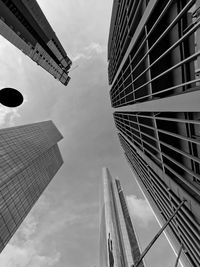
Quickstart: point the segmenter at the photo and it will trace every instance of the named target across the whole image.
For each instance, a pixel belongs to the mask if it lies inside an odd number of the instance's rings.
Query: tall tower
[[[62,138],[62,136],[55,126],[52,121],[46,121],[44,122],[36,123],[27,125],[8,128],[0,130],[0,211],[0,252],[1,252],[20,225],[33,206],[63,163],[63,161],[57,144]]]
[[[100,267],[124,267],[131,266],[134,264],[136,264],[140,257],[140,251],[138,243],[132,223],[127,206],[126,201],[120,183],[119,179],[113,179],[108,169],[106,167],[103,171],[103,190],[101,208],[101,214],[100,237]],[[142,261],[137,267],[144,267],[144,263]]]
[[[114,113],[114,119],[122,148],[128,161],[143,192],[150,203],[160,223],[164,225],[181,203],[187,200],[165,230],[177,253],[182,247],[181,258],[185,266],[199,266],[200,260],[200,136],[200,34],[200,1],[190,0],[165,0],[161,1],[155,0],[137,0],[133,1],[121,0],[114,0],[108,45],[108,67],[111,103],[113,108],[117,109]]]
[[[0,34],[23,52],[39,65],[47,71],[62,83],[66,86],[71,78],[67,74],[72,63],[61,44],[38,4],[36,0],[20,0],[16,1],[12,0],[0,0]]]

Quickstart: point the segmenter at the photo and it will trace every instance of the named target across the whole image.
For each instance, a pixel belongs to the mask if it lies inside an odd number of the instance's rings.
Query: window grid
[[[169,112],[167,109],[163,112],[148,111],[148,107],[154,104],[154,99],[163,99],[156,104],[170,102],[180,104],[181,94],[187,93],[191,96],[193,92],[199,90],[200,80],[200,39],[199,1],[193,0],[138,1],[130,1],[122,0],[118,6],[117,15],[112,17],[108,48],[108,57],[109,63],[108,67],[111,103],[113,108],[132,105],[135,111],[138,106],[144,111],[133,112],[127,107],[114,113],[114,121],[119,133],[119,137],[127,159],[139,179],[146,189],[151,199],[157,207],[165,222],[182,200],[187,199],[186,203],[171,223],[172,232],[169,236],[174,236],[180,245],[184,244],[183,260],[189,261],[192,266],[199,266],[200,258],[200,216],[199,212],[200,192],[200,112],[189,112],[178,107],[179,112]],[[131,2],[135,4],[134,14],[129,7]],[[134,105],[134,104],[151,101],[148,105]],[[123,39],[125,33],[127,40]],[[122,8],[127,5],[126,10]]]
[[[125,154],[131,166],[140,178],[141,181],[152,198],[157,203],[157,207],[159,208],[161,216],[166,220],[169,218],[173,211],[173,207],[177,207],[181,201],[174,193],[165,183],[162,179],[160,179],[150,166],[146,164],[145,160],[141,158],[134,147],[124,139],[124,137],[119,133],[120,142],[125,152]],[[183,243],[185,248],[185,253],[187,254],[194,266],[198,266],[200,258],[199,250],[200,246],[199,239],[200,241],[200,226],[195,220],[193,216],[189,210],[184,206],[183,210],[181,210],[176,216],[176,220],[173,220],[170,227],[177,239]],[[190,227],[186,227],[182,220],[191,226]]]
[[[0,129],[0,138],[1,148],[0,153],[1,167],[0,171],[1,175],[0,186],[0,222],[2,222],[0,225],[0,250],[1,252],[21,223],[61,166],[63,162],[57,143],[62,137],[61,135],[51,121],[42,123],[38,123],[28,126],[23,126],[5,129]]]
[[[190,137],[187,136],[186,128],[188,120],[184,121],[185,114],[180,112],[175,114],[171,113],[160,113],[156,117],[154,114],[140,113],[140,114],[129,112],[115,112],[114,116],[116,127],[134,144],[153,160],[158,166],[163,168],[171,177],[174,177],[174,173],[176,173],[184,178],[184,183],[191,186],[190,187],[193,191],[193,188],[198,201],[200,198],[200,174],[197,167],[196,169],[193,165],[199,166],[200,162],[199,158],[200,148],[200,140],[194,135]],[[190,121],[190,126],[196,127],[196,132],[198,132],[197,124],[200,126],[199,121],[194,119]],[[155,117],[156,123],[156,130],[154,125],[149,126],[149,125]],[[183,118],[178,121],[180,122],[175,122],[173,116],[177,116],[177,118]],[[190,148],[191,142],[195,148],[195,153]],[[163,123],[161,118],[165,116],[165,122]],[[173,174],[171,174],[169,168],[173,170]],[[200,116],[197,112],[196,117]],[[170,121],[170,116],[172,117],[172,121]],[[137,117],[138,123],[136,120]]]
[[[140,37],[133,47],[112,87],[110,91],[111,102],[113,107],[118,107],[157,98],[163,98],[175,94],[194,89],[200,82],[198,75],[193,75],[197,59],[200,55],[200,51],[197,50],[196,41],[196,33],[200,25],[200,21],[195,18],[193,10],[196,2],[191,0],[179,11],[177,7],[177,17],[175,17],[167,24],[167,17],[175,6],[168,5],[167,12],[163,12],[162,19],[158,18],[159,23],[155,22],[152,26],[152,21],[162,13],[162,9],[153,11],[145,26],[146,32],[142,30]],[[178,28],[180,24],[184,24],[185,28],[180,32]],[[166,44],[168,39],[172,38],[172,43]],[[192,20],[186,22],[188,16],[190,16]],[[184,55],[180,54],[184,46]],[[158,51],[157,46],[164,48]],[[144,50],[145,46],[148,46],[148,51]],[[167,3],[163,2],[163,9]],[[188,42],[192,48],[188,49]],[[173,38],[176,32],[177,38]],[[176,52],[176,62],[174,56]],[[160,34],[158,37],[156,31]],[[151,86],[151,90],[149,90],[149,85]],[[181,75],[186,72],[187,74]],[[161,23],[163,28],[161,29]],[[182,77],[182,79],[176,77]],[[160,22],[165,21],[165,23]]]
[[[118,8],[116,18],[112,35],[112,38],[109,51],[109,68],[108,66],[109,72],[109,80],[110,84],[111,84],[118,68],[123,56],[124,56],[126,49],[127,48],[134,33],[135,29],[137,25],[137,21],[141,18],[143,10],[144,10],[143,6],[144,2],[142,1],[137,0],[135,1],[120,1],[118,4]]]

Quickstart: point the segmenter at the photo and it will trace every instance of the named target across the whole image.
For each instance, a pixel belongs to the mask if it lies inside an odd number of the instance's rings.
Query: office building
[[[68,75],[69,70],[72,63],[61,44],[38,4],[36,0],[20,0],[16,1],[12,0],[0,0],[0,34],[24,53],[53,76],[66,86],[71,78]]]
[[[63,137],[51,121],[46,121],[44,122],[36,123],[22,126],[0,129],[0,252],[1,252],[20,225],[33,206],[61,166],[63,162],[57,143]]]
[[[200,28],[200,1],[190,0],[141,0],[120,0],[114,0],[108,45],[108,67],[111,103],[114,110],[114,119],[122,148],[139,185],[154,211],[162,226],[182,202],[186,201],[166,229],[166,233],[177,253],[182,247],[181,260],[184,266],[200,266],[200,132]]]
[[[135,233],[130,215],[127,207],[126,200],[121,187],[119,179],[113,179],[108,169],[104,167],[103,172],[103,187],[101,203],[101,213],[100,236],[100,267],[129,267],[138,262],[140,255],[140,251],[137,239]],[[142,261],[137,267],[144,267],[144,263]]]

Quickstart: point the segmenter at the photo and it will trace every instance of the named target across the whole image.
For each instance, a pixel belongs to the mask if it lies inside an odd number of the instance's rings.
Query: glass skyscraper
[[[36,0],[0,0],[0,34],[33,60],[34,61],[57,79],[66,86],[70,79],[68,72],[72,63],[52,28],[46,18]]]
[[[114,119],[121,145],[126,157],[143,192],[150,203],[161,225],[165,223],[184,200],[186,201],[166,229],[167,234],[177,253],[182,247],[181,258],[184,266],[200,266],[200,133],[200,19],[200,1],[190,0],[114,0],[108,45],[108,67],[111,104],[115,108]]]
[[[140,257],[140,251],[137,239],[135,233],[130,215],[128,209],[125,197],[122,190],[119,179],[113,179],[108,169],[104,167],[103,172],[103,189],[101,201],[101,213],[100,236],[100,267],[125,267],[135,265],[138,261]],[[144,263],[142,261],[137,267],[144,267]]]
[[[46,121],[27,125],[8,128],[0,129],[0,252],[1,252],[15,232],[31,209],[58,170],[61,166],[63,162],[57,143],[63,138],[61,134],[54,125],[52,121]]]

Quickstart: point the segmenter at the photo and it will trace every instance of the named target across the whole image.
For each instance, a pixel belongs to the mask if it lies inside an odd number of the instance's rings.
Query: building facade
[[[63,137],[51,121],[46,121],[27,125],[1,129],[0,132],[0,252],[1,252],[20,225],[24,219],[56,173],[61,166],[63,162],[57,143]]]
[[[38,4],[36,0],[21,0],[17,1],[11,0],[0,0],[0,34],[24,53],[53,76],[66,86],[71,78],[68,75],[69,70],[72,63],[61,44]]]
[[[133,226],[129,213],[127,206],[126,200],[123,193],[120,183],[119,179],[113,179],[108,169],[106,167],[103,171],[103,189],[101,203],[101,209],[100,240],[100,267],[128,267],[132,266],[136,264],[140,257],[140,251],[138,243]],[[137,266],[144,267],[144,263],[142,262]]]
[[[114,0],[108,45],[108,67],[111,103],[114,110],[114,119],[122,148],[139,185],[152,207],[161,225],[165,223],[184,199],[186,202],[166,229],[166,233],[176,251],[182,246],[181,260],[184,266],[200,266],[200,133],[200,35],[200,1],[190,0],[120,0]]]

